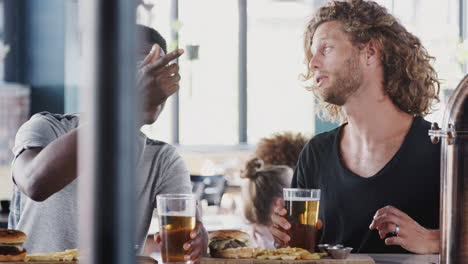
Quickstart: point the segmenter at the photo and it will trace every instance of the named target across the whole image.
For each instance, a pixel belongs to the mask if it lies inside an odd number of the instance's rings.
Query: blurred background
[[[306,23],[315,9],[327,2],[323,0],[138,0],[137,23],[155,28],[167,39],[169,50],[179,47],[187,51],[179,60],[182,78],[180,92],[169,99],[164,112],[155,124],[143,127],[142,131],[149,137],[176,145],[192,175],[193,190],[201,201],[208,229],[237,228],[241,225],[240,171],[251,156],[259,139],[284,131],[306,134],[308,138],[338,126],[321,120],[316,116],[313,95],[305,89],[298,76],[305,71],[302,33]],[[81,113],[80,101],[87,99],[80,97],[81,28],[79,0],[0,0],[0,199],[3,207],[0,216],[0,227],[5,226],[12,185],[10,167],[14,137],[19,126],[33,114],[42,111],[61,113]],[[420,38],[430,54],[436,58],[434,66],[442,82],[441,100],[435,112],[426,118],[430,121],[441,121],[446,100],[466,73],[466,61],[468,57],[467,24],[467,0],[377,0],[400,19],[404,26]],[[150,235],[158,230],[156,222],[150,228]]]

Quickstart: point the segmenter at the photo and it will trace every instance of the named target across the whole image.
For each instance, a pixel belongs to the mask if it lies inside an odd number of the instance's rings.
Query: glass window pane
[[[180,59],[181,72],[180,107],[180,143],[186,145],[216,144],[227,145],[237,144],[238,138],[238,46],[238,9],[236,0],[202,0],[198,1],[188,0],[179,0],[179,17],[182,24],[180,31],[180,47],[186,49],[186,53]],[[190,60],[191,54],[188,45],[197,46],[199,50],[198,59]]]
[[[157,140],[162,141],[169,143],[172,143],[173,139],[172,125],[173,111],[173,96],[167,101],[163,111],[159,116],[157,121],[150,125],[146,125],[142,127],[142,132],[146,134],[150,138]]]
[[[441,102],[436,106],[438,110],[427,116],[427,120],[441,122],[443,117],[446,101],[450,93],[463,78],[463,74],[461,65],[458,61],[457,54],[457,47],[459,47],[459,26],[458,22],[459,14],[457,0],[437,1],[439,0],[415,0],[411,1],[394,1],[393,6],[393,12],[407,29],[418,37],[431,56],[436,58],[434,66],[441,80]]]
[[[170,11],[171,5],[171,1],[145,0],[144,4],[140,4],[137,9],[137,23],[151,27],[157,30],[166,40],[168,49],[175,46],[171,38]],[[151,125],[147,125],[143,126],[142,131],[150,138],[172,143],[173,137],[172,125],[173,123],[173,99],[172,97],[167,101],[163,111],[156,122]]]
[[[248,2],[248,89],[248,143],[256,143],[258,139],[280,131],[292,131],[312,133],[314,129],[314,103],[312,93],[306,90],[299,78],[299,74],[305,72],[303,45],[303,33],[306,23],[312,12],[312,5],[299,1],[275,1],[257,0]]]

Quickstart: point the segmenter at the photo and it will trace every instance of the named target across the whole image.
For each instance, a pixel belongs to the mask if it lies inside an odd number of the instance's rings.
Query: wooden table
[[[438,254],[432,255],[427,255],[407,254],[370,254],[370,255],[374,260],[376,264],[435,264],[439,263],[439,256]]]
[[[352,254],[346,259],[337,259],[325,258],[317,260],[276,260],[254,259],[233,259],[211,258],[203,258],[200,264],[267,264],[265,263],[272,264],[375,264],[374,260],[370,256],[363,254]]]
[[[435,264],[439,263],[439,255],[428,255],[406,254],[368,254],[373,259],[376,264]],[[157,260],[162,264],[160,253],[153,253],[151,256]],[[212,262],[208,264],[213,264]]]

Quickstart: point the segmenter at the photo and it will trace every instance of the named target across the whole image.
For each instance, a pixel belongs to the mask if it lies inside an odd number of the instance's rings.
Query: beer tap
[[[441,142],[441,189],[440,228],[441,232],[440,247],[440,264],[464,264],[468,263],[468,74],[460,83],[450,99],[445,111],[441,129],[437,123],[433,123],[429,134],[434,145]]]

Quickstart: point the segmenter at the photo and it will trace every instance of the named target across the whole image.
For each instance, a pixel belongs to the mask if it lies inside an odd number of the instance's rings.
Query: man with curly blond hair
[[[417,37],[407,31],[386,9],[371,1],[351,0],[347,1],[333,1],[318,10],[307,26],[305,33],[305,53],[309,68],[303,79],[312,83],[310,88],[321,102],[322,116],[329,119],[341,121],[342,125],[331,131],[317,135],[306,145],[299,158],[292,182],[292,187],[321,189],[320,218],[324,224],[319,237],[320,243],[338,243],[353,247],[354,251],[379,253],[410,252],[424,254],[437,253],[439,249],[439,213],[440,145],[432,145],[428,133],[431,124],[422,118],[431,111],[432,104],[438,100],[439,84],[436,73],[430,63],[431,58]],[[280,205],[271,216],[274,226],[270,229],[275,238],[286,244],[291,239],[283,230],[288,230],[292,226],[284,217],[287,211]]]

